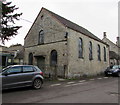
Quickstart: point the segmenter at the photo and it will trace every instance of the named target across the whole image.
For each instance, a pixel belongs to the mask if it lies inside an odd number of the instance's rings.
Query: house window
[[[104,46],[104,61],[106,61],[106,48]]]
[[[31,52],[29,55],[29,65],[32,65],[33,63],[33,54]]]
[[[57,51],[56,50],[52,50],[51,52],[50,63],[51,66],[56,66],[57,64]]]
[[[98,60],[101,61],[101,53],[100,46],[99,43],[97,47],[99,48],[97,48],[98,56]]]
[[[79,58],[83,58],[83,43],[82,38],[79,38],[79,42],[78,46],[79,50],[78,49],[79,57]]]
[[[89,60],[92,60],[93,59],[92,50],[92,42],[90,40],[89,45]]]
[[[39,37],[38,44],[43,44],[44,42],[44,31],[42,29],[39,33]]]

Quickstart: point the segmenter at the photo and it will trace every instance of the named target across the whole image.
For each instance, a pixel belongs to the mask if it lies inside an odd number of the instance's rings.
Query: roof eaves
[[[110,46],[108,44],[99,39],[99,40],[88,35],[84,33],[74,29],[68,26],[65,26],[71,29],[84,35],[90,38],[100,42],[108,46]]]

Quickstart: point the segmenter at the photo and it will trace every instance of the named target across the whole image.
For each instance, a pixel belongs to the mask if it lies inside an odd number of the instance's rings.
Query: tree
[[[13,13],[19,8],[16,8],[16,5],[12,6],[11,5],[12,2],[2,2],[2,10],[1,23],[1,27],[2,31],[0,31],[0,38],[2,43],[4,44],[5,40],[10,40],[10,38],[18,34],[18,30],[22,27],[20,26],[16,26],[15,23],[16,19],[17,21],[21,19],[18,18],[23,14],[21,13]]]

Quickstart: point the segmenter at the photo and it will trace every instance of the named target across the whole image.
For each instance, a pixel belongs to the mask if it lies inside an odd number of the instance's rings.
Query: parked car
[[[5,89],[15,88],[22,87],[31,86],[36,89],[40,89],[42,87],[43,81],[43,73],[37,66],[29,65],[12,65],[14,66],[9,66],[2,70],[2,72],[0,74],[0,78],[2,78],[2,87],[3,91]]]
[[[115,65],[111,67],[109,67],[107,68],[104,73],[105,73],[106,76],[110,75],[115,76],[116,76],[120,77],[120,65]]]

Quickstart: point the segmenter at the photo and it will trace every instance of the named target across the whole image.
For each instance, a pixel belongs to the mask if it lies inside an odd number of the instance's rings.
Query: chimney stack
[[[106,32],[103,32],[103,37],[106,38],[107,37]]]
[[[119,46],[120,48],[120,38],[118,36],[117,38],[117,43],[116,41],[117,46]]]

